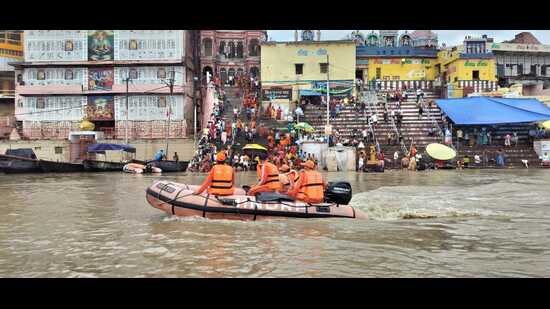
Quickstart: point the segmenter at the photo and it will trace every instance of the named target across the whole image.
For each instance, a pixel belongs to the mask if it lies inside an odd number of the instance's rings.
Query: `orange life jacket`
[[[320,203],[324,201],[324,193],[323,180],[322,176],[318,171],[312,170],[304,170],[302,173],[302,177],[305,177],[301,186],[300,187],[296,197],[297,200],[305,201],[311,203]]]
[[[279,175],[279,179],[281,183],[282,187],[282,191],[286,192],[287,191],[293,188],[290,187],[291,184],[295,184],[298,179],[299,179],[299,175],[297,171],[293,170],[290,171]]]
[[[214,165],[212,169],[213,177],[212,182],[208,189],[208,194],[219,195],[234,195],[234,188],[233,169],[230,165],[220,164],[218,165]]]
[[[279,172],[277,167],[273,164],[269,162],[265,161],[262,163],[257,165],[257,173],[259,178],[261,179],[262,167],[264,165],[265,165],[268,177],[267,176],[267,180],[264,184],[268,186],[268,188],[272,189],[273,190],[281,190],[282,186],[279,180]]]

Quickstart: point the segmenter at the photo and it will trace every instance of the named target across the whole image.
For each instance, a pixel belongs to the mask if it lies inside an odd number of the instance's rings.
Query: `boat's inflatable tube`
[[[160,168],[152,166],[148,166],[136,163],[128,163],[130,164],[126,164],[123,168],[123,171],[129,173],[141,174],[145,172],[160,173],[163,171]]]
[[[258,220],[288,218],[340,218],[367,219],[366,214],[347,205],[340,205],[333,203],[311,204],[293,200],[285,195],[274,193],[263,193],[256,197],[246,196],[244,190],[236,189],[235,195],[220,197],[209,195],[205,192],[200,195],[192,195],[198,186],[182,184],[166,181],[157,181],[146,190],[146,198],[150,205],[169,214],[183,217],[196,216],[214,219],[247,220]]]

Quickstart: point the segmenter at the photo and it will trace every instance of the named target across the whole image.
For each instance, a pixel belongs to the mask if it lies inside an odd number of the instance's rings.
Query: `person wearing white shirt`
[[[400,164],[399,163],[398,158],[399,160],[399,156],[398,151],[395,151],[393,156],[394,162],[394,168],[396,168],[396,165]]]

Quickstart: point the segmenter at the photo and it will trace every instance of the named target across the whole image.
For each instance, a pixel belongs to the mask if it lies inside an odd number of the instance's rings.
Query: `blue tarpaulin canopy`
[[[468,97],[470,98],[448,99],[435,99],[436,103],[449,118],[457,125],[484,125],[495,124],[518,123],[536,122],[550,119],[550,108],[538,100],[533,99],[498,98],[492,97]]]
[[[300,96],[320,96],[323,94],[314,90],[305,89],[301,89],[303,90],[300,90]]]
[[[136,149],[133,147],[128,145],[112,144],[105,144],[101,143],[103,144],[93,144],[88,146],[88,150],[86,150],[90,153],[105,153],[106,150],[113,151],[124,151],[132,153],[136,153]]]

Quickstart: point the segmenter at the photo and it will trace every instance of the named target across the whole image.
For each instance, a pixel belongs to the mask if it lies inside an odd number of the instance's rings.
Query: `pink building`
[[[183,138],[193,131],[193,51],[192,36],[198,36],[197,31],[179,30],[26,30],[24,37],[25,58],[23,62],[12,63],[16,70],[15,116],[22,129],[22,137],[32,139],[67,139],[70,131],[77,131],[83,118],[95,124],[95,131],[103,131],[106,138],[125,139],[147,139],[164,138],[168,129],[170,138]],[[167,85],[173,82],[173,95]]]
[[[209,72],[220,77],[223,82],[231,76],[235,76],[239,74],[247,73],[254,77],[260,77],[260,43],[267,39],[267,32],[264,30],[201,30],[201,67],[203,75]]]

